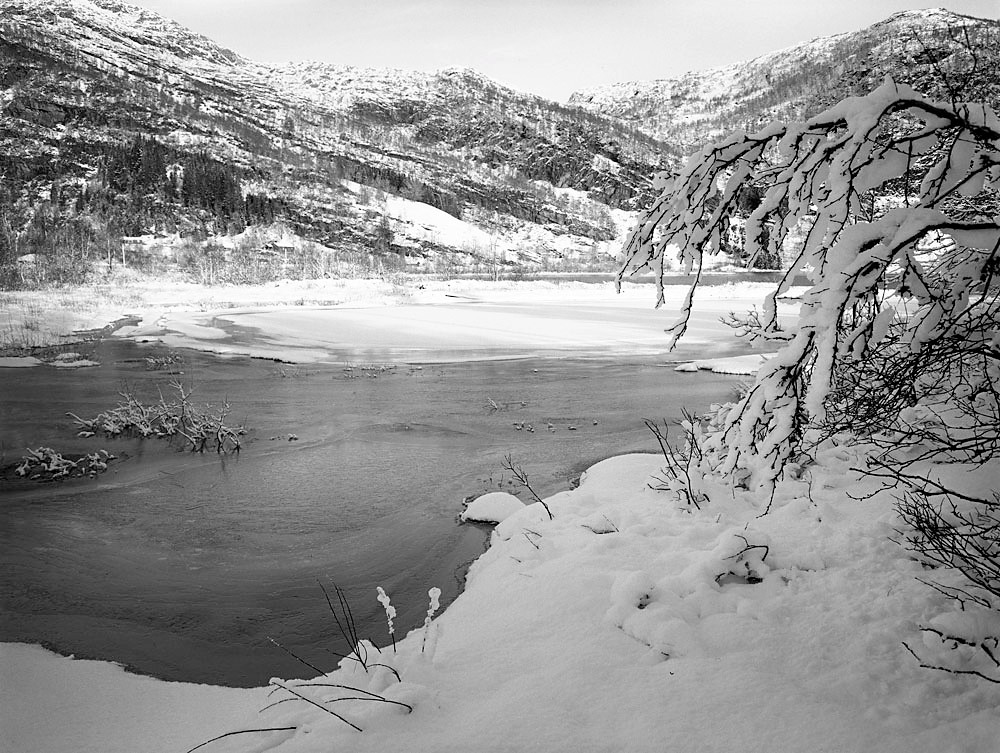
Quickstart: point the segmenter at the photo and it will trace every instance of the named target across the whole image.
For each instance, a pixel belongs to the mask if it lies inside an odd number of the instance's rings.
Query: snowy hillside
[[[704,71],[692,71],[679,78],[629,82],[575,92],[568,102],[602,114],[617,117],[689,151],[736,128],[752,129],[773,120],[799,119],[849,95],[868,93],[888,74],[934,96],[941,82],[935,82],[934,65],[948,72],[965,26],[980,49],[983,70],[995,70],[998,54],[999,21],[972,18],[941,9],[902,12],[866,29],[808,41],[746,61]],[[992,97],[1000,96],[1000,86],[993,76]],[[962,80],[959,70],[953,70],[956,80]]]
[[[997,21],[978,21],[939,10],[902,13],[862,31],[807,42],[751,61],[671,80],[624,84],[574,94],[567,106],[506,88],[467,68],[428,73],[301,61],[277,65],[252,62],[157,14],[114,0],[8,0],[0,6],[0,170],[6,179],[0,209],[10,220],[11,234],[0,234],[0,280],[11,276],[15,257],[29,250],[47,259],[69,247],[71,257],[86,257],[94,247],[120,245],[121,237],[200,238],[239,235],[248,225],[281,225],[278,234],[305,237],[324,259],[303,259],[299,268],[428,269],[611,268],[625,232],[654,196],[653,175],[676,166],[710,137],[777,118],[796,117],[848,94],[871,90],[888,72],[934,94],[944,69],[989,98],[996,98]],[[968,76],[953,54],[963,23],[980,49],[978,69]],[[58,232],[45,229],[51,217]],[[80,270],[62,270],[69,279]]]
[[[478,248],[448,245],[445,232],[412,244],[413,234],[394,217],[392,235],[385,232],[385,194],[430,206],[469,226],[463,235],[501,237],[511,246],[532,239],[523,253],[548,265],[569,258],[607,256],[622,231],[613,213],[636,210],[652,196],[651,175],[664,164],[665,146],[616,121],[502,87],[471,70],[453,69],[432,74],[309,63],[266,65],[248,61],[163,17],[113,0],[58,0],[51,4],[12,0],[0,7],[2,41],[0,105],[10,126],[0,134],[0,169],[13,180],[3,201],[26,228],[42,201],[56,201],[55,212],[71,219],[87,186],[112,190],[105,203],[118,202],[133,178],[125,176],[116,187],[101,170],[110,145],[150,138],[170,149],[164,159],[182,165],[204,154],[259,202],[270,202],[266,211],[235,217],[237,224],[276,214],[298,234],[345,253],[377,256],[407,264],[435,262],[441,255],[483,264]],[[126,234],[224,232],[234,224],[233,211],[220,218],[211,201],[199,201],[202,213],[172,203],[172,191],[152,186],[159,195],[153,207],[140,195],[132,196]],[[89,202],[84,209],[104,220],[107,212]],[[352,190],[347,183],[365,186],[365,191]]]

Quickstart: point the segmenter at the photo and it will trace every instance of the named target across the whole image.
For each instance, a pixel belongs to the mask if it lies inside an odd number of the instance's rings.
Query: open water
[[[458,363],[386,364],[386,369],[361,369],[361,363],[296,367],[259,359],[218,357],[185,349],[175,371],[147,370],[145,357],[167,355],[165,347],[106,339],[92,353],[101,366],[80,370],[0,369],[0,465],[11,465],[30,447],[48,445],[64,453],[108,449],[121,458],[100,478],[42,485],[0,480],[0,640],[40,643],[63,653],[120,662],[131,670],[165,679],[233,686],[259,686],[273,676],[306,676],[312,672],[269,642],[271,637],[319,667],[332,667],[348,648],[336,628],[317,582],[344,587],[363,635],[384,646],[388,640],[375,586],[384,586],[398,609],[397,636],[421,624],[429,587],[442,587],[445,605],[459,594],[468,564],[484,550],[489,529],[457,522],[464,498],[497,488],[516,491],[500,466],[509,452],[542,495],[566,488],[592,463],[623,452],[657,450],[641,419],[678,418],[682,406],[699,407],[731,397],[739,379],[719,375],[675,373],[660,360],[529,358]],[[150,401],[176,377],[195,389],[195,400],[216,403],[228,397],[237,423],[245,418],[250,431],[238,456],[193,455],[156,440],[77,439],[66,411],[88,416],[115,405],[123,385]],[[518,423],[533,424],[534,433],[515,428]]]

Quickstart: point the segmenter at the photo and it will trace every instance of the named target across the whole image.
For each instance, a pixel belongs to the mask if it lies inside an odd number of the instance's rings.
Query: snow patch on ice
[[[707,370],[714,373],[736,375],[754,375],[771,354],[751,354],[740,356],[697,360],[678,365],[674,370],[681,372],[695,372],[701,370]]]

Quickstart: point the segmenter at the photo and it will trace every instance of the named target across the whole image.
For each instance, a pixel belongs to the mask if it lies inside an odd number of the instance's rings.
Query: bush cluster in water
[[[70,477],[87,476],[93,478],[107,470],[109,461],[116,457],[102,449],[84,456],[75,461],[65,457],[51,448],[39,447],[33,450],[29,448],[21,463],[14,471],[18,476],[40,481],[65,479]]]
[[[90,437],[100,432],[108,436],[158,437],[181,441],[186,448],[193,452],[203,452],[208,448],[220,453],[238,452],[241,446],[241,436],[245,434],[245,427],[229,427],[224,423],[231,409],[227,400],[218,409],[208,405],[201,407],[194,405],[190,399],[192,391],[176,380],[169,383],[176,397],[168,399],[161,393],[157,402],[149,404],[142,403],[128,387],[119,393],[123,399],[117,406],[90,419],[84,419],[72,413],[67,414],[77,423],[79,437]]]

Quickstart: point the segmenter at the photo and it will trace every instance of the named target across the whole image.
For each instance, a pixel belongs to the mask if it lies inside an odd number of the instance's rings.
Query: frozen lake
[[[665,358],[666,330],[674,324],[679,313],[674,305],[654,310],[655,296],[651,286],[632,287],[626,295],[616,295],[609,286],[584,286],[569,290],[495,291],[487,300],[467,295],[434,295],[432,303],[421,302],[384,306],[251,308],[168,313],[129,332],[136,339],[155,337],[167,345],[302,362],[388,361],[417,363],[540,357],[592,357],[604,359]],[[759,303],[765,292],[728,286],[703,288],[682,345],[672,360],[742,351],[729,330],[719,319],[732,309],[743,310]]]

